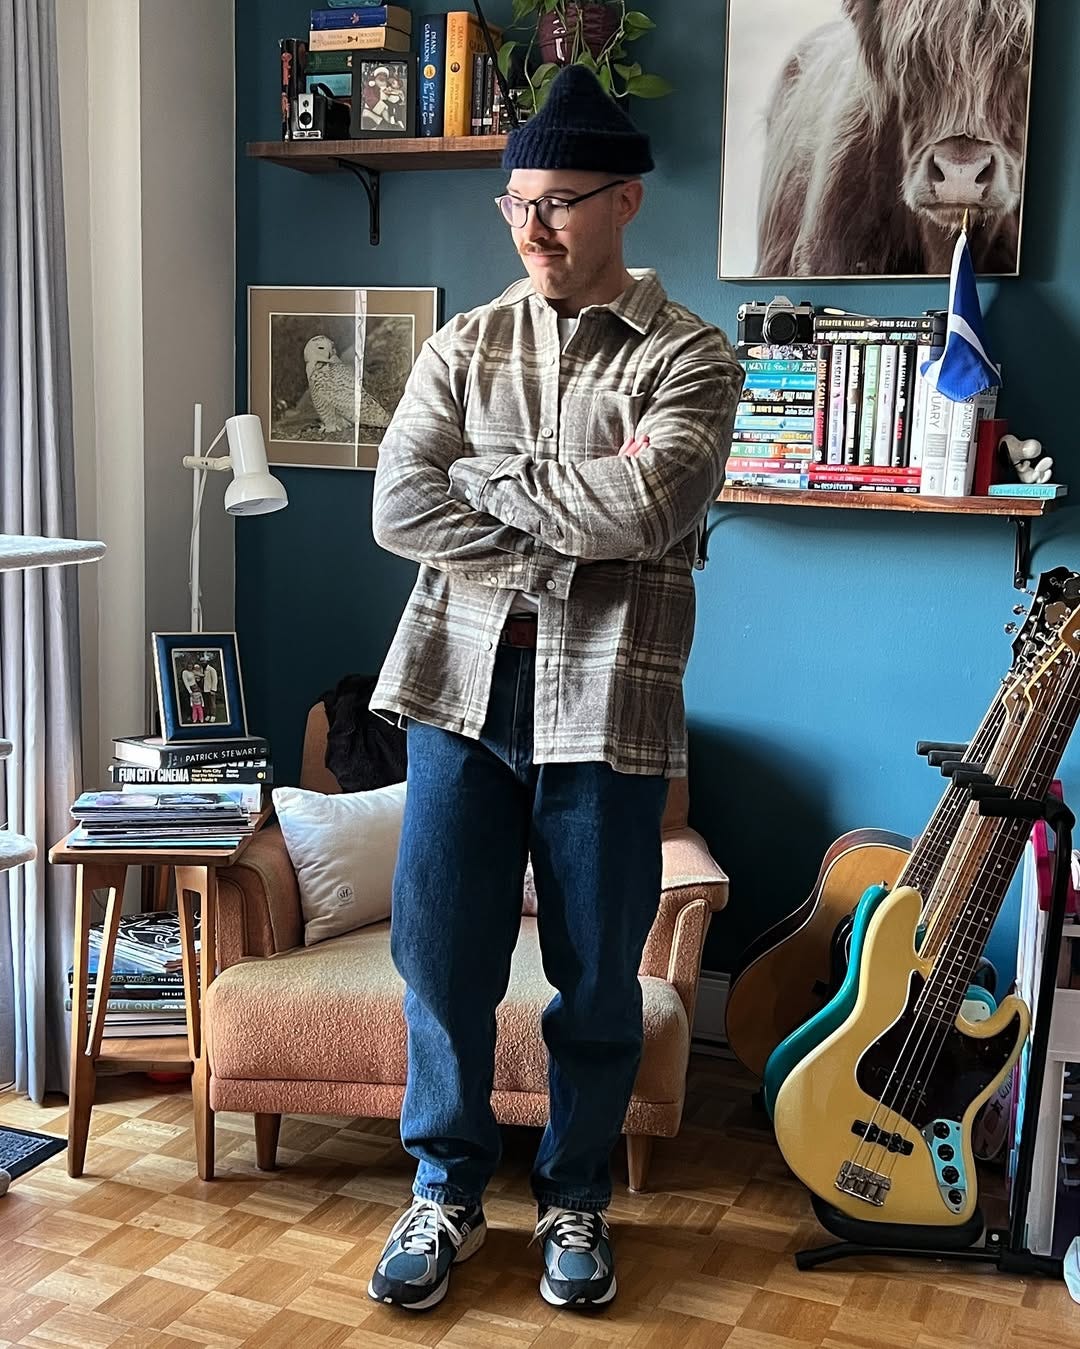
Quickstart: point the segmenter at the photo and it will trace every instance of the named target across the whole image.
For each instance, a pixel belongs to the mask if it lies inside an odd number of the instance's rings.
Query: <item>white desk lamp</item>
[[[225,493],[224,508],[231,515],[256,515],[277,511],[288,505],[288,497],[282,484],[269,473],[262,427],[258,415],[249,414],[229,417],[203,456],[201,452],[202,422],[202,404],[195,404],[193,454],[182,459],[183,466],[195,470],[193,482],[192,525],[189,553],[189,584],[191,604],[191,632],[202,632],[202,617],[200,575],[200,516],[207,472],[231,469],[234,477]],[[211,452],[227,433],[230,454],[211,457]]]

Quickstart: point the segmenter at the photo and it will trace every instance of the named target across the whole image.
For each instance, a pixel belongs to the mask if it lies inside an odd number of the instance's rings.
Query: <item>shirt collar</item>
[[[587,306],[588,310],[607,310],[642,334],[647,333],[667,297],[654,269],[631,269],[629,271],[634,280],[616,299],[606,305]],[[534,291],[530,279],[526,277],[514,283],[495,301],[496,307],[509,307],[526,300],[534,300],[545,307],[547,302]]]

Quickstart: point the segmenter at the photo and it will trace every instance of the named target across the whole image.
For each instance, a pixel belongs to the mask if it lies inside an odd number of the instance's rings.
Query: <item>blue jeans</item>
[[[658,908],[661,880],[660,826],[667,792],[664,778],[619,774],[603,762],[533,765],[532,745],[534,651],[502,645],[498,650],[487,718],[479,742],[415,721],[408,728],[408,793],[393,895],[392,954],[407,987],[408,1075],[401,1120],[402,1143],[419,1162],[413,1193],[443,1203],[478,1203],[500,1160],[500,1134],[491,1109],[497,1007],[505,995],[521,919],[524,871],[531,851],[538,898],[538,931],[546,977],[557,992],[543,1013],[542,1028],[549,1056],[549,1120],[535,1160],[531,1186],[539,1204],[598,1211],[611,1197],[610,1155],[622,1127],[642,1052],[642,1001],[637,975],[643,948]]]

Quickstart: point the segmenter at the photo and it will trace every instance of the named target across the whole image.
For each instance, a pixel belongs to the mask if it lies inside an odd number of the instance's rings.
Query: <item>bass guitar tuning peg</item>
[[[1018,604],[1012,607],[1012,612],[1017,615],[1024,615],[1027,611],[1025,606]]]
[[[1019,630],[1017,624],[1013,622],[1009,622],[1004,625],[1004,632],[1009,635],[1015,634]]]

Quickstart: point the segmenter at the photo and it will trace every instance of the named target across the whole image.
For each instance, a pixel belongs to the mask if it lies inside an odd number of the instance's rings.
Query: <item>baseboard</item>
[[[693,1047],[697,1052],[730,1054],[726,1040],[725,1019],[726,1002],[730,984],[730,975],[704,969],[699,978],[698,993],[692,1035]]]

